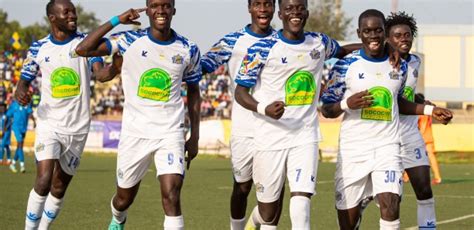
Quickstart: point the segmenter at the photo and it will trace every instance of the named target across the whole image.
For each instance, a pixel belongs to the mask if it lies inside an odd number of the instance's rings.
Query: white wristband
[[[434,108],[434,106],[432,105],[425,105],[424,108],[423,114],[426,115],[427,115],[431,116],[433,112]]]
[[[265,103],[259,102],[261,103],[258,103],[257,107],[257,111],[259,114],[266,115],[265,112],[265,110],[267,106],[267,104]]]
[[[340,100],[340,104],[341,110],[345,111],[345,110],[349,109],[347,102],[347,98],[343,99],[341,102]]]

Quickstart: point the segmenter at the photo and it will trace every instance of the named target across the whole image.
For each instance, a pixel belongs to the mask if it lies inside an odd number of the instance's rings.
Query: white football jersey
[[[122,82],[125,100],[122,123],[122,133],[129,136],[151,139],[161,139],[171,133],[184,132],[184,118],[185,112],[184,105],[181,95],[181,84],[184,80],[188,84],[198,84],[201,79],[200,53],[197,46],[186,38],[174,32],[172,40],[164,42],[156,40],[149,32],[149,28],[144,30],[120,32],[111,36],[106,42],[112,53],[119,52],[123,56],[122,73]]]
[[[278,120],[255,113],[256,119],[254,126],[256,147],[260,150],[276,150],[285,149],[309,143],[318,142],[320,138],[317,106],[319,98],[320,86],[324,60],[328,59],[334,56],[339,48],[339,44],[324,34],[309,32],[305,32],[304,39],[298,41],[286,39],[279,30],[271,39],[263,39],[250,47],[237,74],[236,83],[247,88],[255,87],[253,96],[258,102],[268,104],[277,101],[282,101],[286,104],[283,116]]]
[[[403,95],[408,101],[414,102],[418,77],[419,70],[421,65],[421,59],[417,56],[411,53],[407,61],[408,67],[407,78],[404,90]],[[404,115],[400,114],[400,123],[402,143],[406,143],[412,141],[416,141],[422,138],[418,128],[418,115]]]
[[[371,58],[366,56],[363,50],[357,50],[337,62],[332,69],[329,78],[327,89],[322,96],[322,100],[324,104],[336,103],[361,91],[368,90],[374,98],[373,105],[369,108],[354,110],[349,109],[345,110],[341,126],[339,139],[340,157],[346,159],[350,158],[363,160],[373,157],[373,155],[367,155],[373,150],[382,146],[391,144],[400,143],[398,97],[402,96],[406,78],[407,67],[406,62],[402,62],[400,70],[394,70],[389,61],[388,56],[378,59]]]
[[[84,134],[88,133],[91,119],[90,110],[90,87],[91,67],[93,62],[103,62],[101,57],[90,58],[79,57],[75,53],[76,46],[83,40],[86,35],[78,33],[64,42],[57,41],[50,35],[32,44],[29,49],[21,74],[21,78],[27,81],[31,81],[41,74],[41,100],[38,106],[38,126],[56,132],[64,134]]]
[[[215,71],[220,66],[227,63],[230,75],[232,80],[230,85],[230,89],[233,95],[232,114],[231,120],[232,122],[232,135],[239,136],[245,136],[249,137],[253,136],[253,130],[254,126],[253,121],[255,118],[251,111],[244,108],[239,104],[235,102],[235,84],[234,82],[244,57],[248,48],[262,38],[268,38],[276,32],[272,29],[270,31],[268,35],[259,35],[250,30],[250,25],[247,26],[236,32],[225,35],[220,41],[213,45],[213,47],[202,57],[201,62],[202,68],[206,70],[209,73]]]

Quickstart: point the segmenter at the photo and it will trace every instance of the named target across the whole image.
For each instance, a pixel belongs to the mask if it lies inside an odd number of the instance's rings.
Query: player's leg
[[[374,166],[374,162],[371,160],[363,160],[365,159],[351,161],[350,159],[338,159],[336,166],[335,181],[335,191],[336,205],[339,228],[351,230],[360,228],[363,208],[362,205],[366,205],[371,200],[372,192],[371,176],[370,175]]]
[[[138,192],[141,180],[145,175],[151,162],[151,155],[149,149],[149,147],[151,140],[142,139],[123,135],[121,135],[118,148],[116,177],[117,179],[117,190],[112,199],[111,204],[112,219],[108,229],[123,229],[126,221],[128,208],[131,206]]]
[[[376,150],[375,159],[374,159],[376,163],[374,171],[372,174],[372,183],[374,190],[376,203],[377,201],[379,205],[381,218],[379,221],[380,229],[400,229],[400,221],[399,217],[401,196],[403,190],[402,175],[402,161],[399,144],[394,144],[381,147]]]
[[[20,142],[18,142],[17,145],[16,156],[18,153],[18,158],[20,166],[20,172],[25,173],[26,171],[25,167],[25,163],[23,147],[24,142],[22,141]]]
[[[318,151],[318,143],[310,143],[292,148],[289,152],[287,163],[287,174],[291,192],[290,207],[290,217],[293,229],[310,229],[310,211],[311,197],[315,192],[315,188],[317,175],[318,161],[319,156]]]
[[[253,181],[252,180],[252,166],[254,146],[253,142],[253,138],[247,137],[232,136],[231,141],[231,159],[234,182],[233,183],[233,190],[231,195],[230,206],[231,217],[230,222],[231,230],[244,229],[246,223],[245,216],[247,205],[247,198],[251,190]]]
[[[41,229],[48,229],[53,222],[58,216],[64,202],[65,194],[70,182],[75,174],[80,164],[81,157],[85,144],[87,138],[87,134],[77,135],[70,135],[56,134],[61,143],[64,148],[64,152],[60,155],[59,159],[55,163],[55,168],[52,179],[51,187],[44,206],[44,210],[42,216],[39,227]]]
[[[44,206],[49,192],[50,192],[54,169],[57,159],[59,159],[61,150],[61,145],[60,143],[53,133],[47,132],[42,132],[41,130],[37,130],[35,144],[35,157],[37,161],[36,167],[37,171],[34,186],[29,195],[27,205],[25,225],[26,225],[25,229],[37,229],[44,210]]]
[[[283,185],[284,185],[286,172],[286,161],[289,150],[268,151],[256,151],[253,162],[253,177],[256,188],[258,205],[253,210],[251,216],[252,221],[256,226],[260,225],[260,229],[276,229],[275,221],[278,219],[279,210],[281,205],[280,199]]]
[[[183,135],[171,135],[158,141],[154,146],[157,150],[154,155],[154,160],[157,171],[157,176],[160,183],[162,201],[162,205],[165,213],[164,228],[165,230],[172,229],[184,229],[184,220],[181,209],[180,198],[180,194],[183,182],[184,174],[184,146],[185,144]]]
[[[418,138],[415,136],[407,143],[403,143],[401,146],[403,162],[405,170],[411,179],[410,181],[416,195],[417,201],[417,217],[419,228],[431,228],[436,226],[435,208],[433,194],[430,183],[430,174],[428,154],[425,149],[425,144],[420,134]]]

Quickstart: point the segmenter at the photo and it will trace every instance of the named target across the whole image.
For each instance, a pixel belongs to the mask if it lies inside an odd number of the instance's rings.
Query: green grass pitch
[[[84,154],[77,174],[69,187],[63,209],[54,223],[51,229],[106,229],[111,218],[110,209],[110,200],[115,190],[115,173],[116,159],[114,154],[107,155],[101,154]],[[205,156],[201,156],[192,162],[191,170],[186,172],[185,183],[182,192],[182,207],[186,225],[186,229],[229,229],[229,201],[232,185],[232,179],[229,159]],[[474,164],[442,164],[443,184],[433,187],[436,201],[438,225],[438,229],[474,229]],[[28,153],[27,160],[27,174],[12,174],[6,166],[0,166],[0,229],[23,229],[27,197],[35,179],[34,164],[32,155]],[[152,166],[143,181],[138,196],[129,211],[126,229],[162,229],[163,217],[158,183],[155,179],[154,166]],[[317,193],[312,199],[311,222],[313,229],[337,229],[336,214],[334,202],[333,176],[336,164],[330,163],[319,163]],[[416,200],[410,185],[406,183],[401,208],[402,229],[416,226]],[[364,215],[362,229],[378,229],[379,214],[375,205],[371,204]],[[287,192],[282,216],[279,229],[290,229],[288,206],[289,197]],[[249,198],[248,215],[255,204],[255,194],[253,190]]]

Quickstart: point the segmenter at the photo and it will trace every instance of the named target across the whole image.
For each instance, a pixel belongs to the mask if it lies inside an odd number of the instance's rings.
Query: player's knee
[[[43,196],[47,195],[50,191],[51,187],[51,181],[49,177],[42,175],[44,176],[41,176],[37,177],[34,188],[35,190],[39,195]]]
[[[128,209],[129,206],[133,203],[134,199],[133,197],[127,196],[119,196],[118,194],[114,197],[113,204],[115,208],[116,209],[122,211]]]
[[[385,193],[381,194],[377,194],[380,207],[381,216],[383,220],[392,221],[398,219],[399,217],[400,198],[397,194],[389,193]]]
[[[432,190],[430,186],[423,186],[420,188],[416,189],[416,195],[418,200],[424,200],[432,198],[433,196]]]
[[[179,187],[173,187],[166,191],[162,191],[162,201],[164,206],[175,206],[179,204],[180,198],[180,191]]]
[[[234,186],[234,191],[235,195],[243,197],[247,197],[251,191],[252,186],[252,182],[250,180],[249,182],[239,183],[235,183]]]
[[[278,206],[276,205],[267,205],[264,207],[259,207],[259,213],[262,219],[265,223],[272,223],[273,221],[276,217],[278,210]]]

